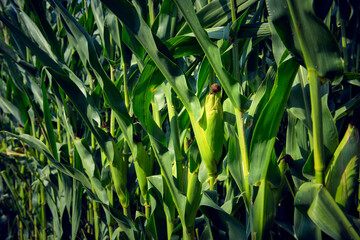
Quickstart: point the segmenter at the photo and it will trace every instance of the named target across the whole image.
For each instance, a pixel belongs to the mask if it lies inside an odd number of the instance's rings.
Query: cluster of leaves
[[[356,1],[325,0],[214,0],[93,0],[89,1],[67,0],[5,0],[1,2],[0,25],[0,109],[1,117],[0,238],[41,239],[109,238],[136,239],[324,239],[360,239],[360,202],[359,179],[360,142],[358,129],[360,104],[359,59],[360,55],[359,24],[360,3]]]

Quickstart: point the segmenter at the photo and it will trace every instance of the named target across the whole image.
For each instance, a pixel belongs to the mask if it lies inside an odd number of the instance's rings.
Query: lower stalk
[[[100,229],[100,219],[99,204],[95,201],[93,201],[92,204],[93,204],[94,220],[94,231],[95,239],[97,240],[99,239]]]
[[[215,190],[216,178],[216,176],[213,176],[213,175],[209,177],[209,189],[211,190]]]
[[[313,69],[308,69],[308,77],[310,89],[311,105],[311,112],[313,131],[312,133],[313,135],[314,163],[315,175],[316,183],[324,184],[324,177],[325,165],[323,151],[323,137],[322,114],[321,102],[320,85],[320,79],[318,79],[316,71]]]
[[[45,206],[46,202],[44,189],[44,185],[42,184],[40,184],[40,195],[41,213],[41,239],[45,240],[47,239],[46,228],[47,223],[46,220],[46,210]]]

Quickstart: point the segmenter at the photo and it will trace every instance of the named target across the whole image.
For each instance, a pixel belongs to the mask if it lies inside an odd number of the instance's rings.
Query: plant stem
[[[216,176],[213,176],[213,175],[209,177],[209,189],[211,190],[215,190],[216,178]]]
[[[93,133],[91,133],[91,147],[94,152],[95,149],[95,137]],[[88,74],[90,83],[90,89],[93,90],[94,88],[94,84],[93,79],[89,71],[88,70]]]
[[[94,219],[94,213],[92,203],[92,201],[89,201],[88,204],[89,220],[90,218],[89,224],[90,222],[89,230],[88,232],[93,235],[94,233],[93,234],[93,229],[91,228],[91,224],[93,227],[95,222]]]
[[[174,229],[175,215],[175,205],[173,200],[169,189],[167,184],[163,184],[165,185],[163,186],[164,192],[164,197],[163,195],[164,204],[167,205],[168,211],[165,211],[166,217],[167,223],[166,221],[167,227],[167,234],[168,240],[172,239],[171,238],[172,233]],[[163,182],[165,183],[165,180],[163,176]],[[185,227],[185,225],[183,222],[183,227]]]
[[[111,186],[107,189],[107,193],[109,201],[109,206],[113,207],[113,186],[111,183]],[[111,240],[113,232],[114,231],[113,228],[114,220],[112,216],[110,214],[110,223],[108,223],[109,231],[109,236]]]
[[[240,75],[239,56],[239,41],[236,36],[233,40],[232,56],[233,70],[233,75],[236,80],[240,81]],[[237,18],[236,9],[236,0],[231,0],[231,9],[232,23],[236,23],[235,22]]]
[[[69,161],[71,166],[74,166],[73,155],[72,157],[71,150],[71,138],[69,133],[67,131],[66,135],[67,139],[68,150],[69,156]]]
[[[359,66],[360,50],[360,45],[358,42],[356,49],[357,49],[356,52],[355,64],[355,68],[354,72],[358,72],[359,70]]]
[[[120,47],[121,57],[123,72],[123,81],[124,93],[124,97],[125,105],[129,113],[130,107],[130,99],[128,87],[128,82],[127,71],[128,71],[123,52],[123,48],[122,43],[121,41]],[[121,34],[120,35],[121,37]]]
[[[149,12],[150,28],[153,24],[155,19],[155,13],[154,4],[154,0],[149,0]]]
[[[110,124],[110,133],[112,137],[115,137],[115,114],[112,109],[111,111]],[[111,65],[110,68],[110,75],[112,82],[115,82],[114,74],[115,68],[114,70],[114,66]]]
[[[191,240],[195,239],[195,235],[194,234],[190,232],[190,233],[188,232],[186,227],[184,225],[183,228],[183,240]]]
[[[249,168],[249,159],[247,145],[245,134],[244,126],[243,121],[244,123],[243,117],[244,113],[235,107],[235,112],[237,127],[239,142],[240,149],[241,153],[241,161],[243,173],[243,179],[245,187],[245,203],[248,210],[250,206],[250,204],[251,188],[248,182]]]
[[[341,42],[343,50],[344,65],[344,69],[345,71],[349,71],[349,62],[348,53],[347,42],[345,26],[344,19],[341,13],[342,8],[342,4],[339,4],[339,10],[338,12],[340,16],[339,18],[340,20],[341,38]]]
[[[237,18],[236,13],[236,0],[231,0],[231,9],[232,23],[233,23],[235,22]]]
[[[151,210],[151,205],[147,203],[145,206],[145,215],[146,219],[149,219],[150,218]]]
[[[167,217],[167,239],[170,240],[172,235],[172,233],[174,229],[174,220],[173,222],[172,217],[170,218]]]
[[[47,239],[46,232],[46,224],[47,226],[46,219],[46,210],[45,206],[46,202],[44,188],[43,184],[41,182],[40,187],[40,195],[41,213],[41,224],[42,230],[41,239],[45,240]]]
[[[323,153],[323,137],[322,114],[321,102],[320,87],[320,81],[317,76],[316,70],[310,68],[308,71],[308,77],[310,89],[311,105],[311,109],[313,132],[312,131],[313,137],[314,159],[314,163],[315,175],[316,183],[324,184],[324,175],[325,165]]]
[[[17,239],[21,240],[23,239],[22,236],[23,229],[22,222],[21,223],[20,218],[18,214],[16,217],[16,223],[18,226]]]
[[[100,211],[98,203],[95,201],[93,201],[94,220],[94,229],[95,239],[97,240],[99,239],[100,227],[100,214],[99,209]]]
[[[316,183],[324,184],[324,171],[326,167],[325,164],[323,150],[323,137],[322,114],[321,102],[320,85],[320,80],[316,71],[316,67],[309,56],[309,49],[305,48],[304,40],[306,36],[300,31],[300,23],[298,25],[296,12],[294,10],[294,5],[291,1],[287,0],[287,2],[292,20],[293,21],[299,42],[303,55],[306,67],[308,71],[308,78],[310,91],[311,105],[312,128],[313,139],[314,159],[314,163],[315,175]]]
[[[57,124],[58,138],[59,143],[62,143],[61,128],[60,120],[60,116],[58,114],[57,117]]]
[[[38,216],[34,217],[34,238],[37,240],[38,238],[38,233],[37,220]]]
[[[113,207],[113,182],[111,182],[109,186],[107,188],[107,194],[109,201],[109,206]],[[109,222],[106,224],[108,224],[109,234],[110,239],[112,238],[113,230],[113,229],[114,220],[111,214],[109,217]],[[101,153],[102,165],[105,166],[106,162],[106,156],[104,152],[102,150]]]
[[[131,219],[131,213],[130,208],[128,205],[127,207],[123,207],[123,214],[127,217]]]

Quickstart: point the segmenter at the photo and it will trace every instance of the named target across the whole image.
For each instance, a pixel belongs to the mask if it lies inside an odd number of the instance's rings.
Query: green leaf
[[[135,114],[139,120],[148,130],[152,134],[166,147],[166,140],[165,135],[155,122],[149,109],[152,99],[157,88],[161,85],[164,80],[164,78],[160,71],[159,72],[154,63],[155,62],[149,61],[146,65],[138,81],[133,93],[133,109]]]
[[[72,185],[76,188],[74,190],[73,188],[73,193],[72,212],[71,216],[72,214],[71,226],[72,230],[71,239],[74,240],[76,239],[77,234],[80,224],[82,208],[82,201],[83,189],[81,185],[77,182],[76,182]]]
[[[89,148],[88,144],[86,143],[85,139],[75,139],[74,142],[76,149],[79,154],[82,164],[85,169],[86,173],[89,177],[92,186],[96,194],[101,201],[102,203],[109,204],[109,202],[106,190],[101,184],[100,179],[100,174]]]
[[[57,0],[49,0],[49,1],[55,9],[62,17],[63,23],[67,25],[67,30],[69,39],[74,45],[81,58],[84,65],[90,64],[91,67],[96,71],[95,74],[103,90],[105,100],[110,106],[116,115],[116,118],[123,133],[125,138],[129,144],[130,148],[133,153],[134,144],[132,137],[133,132],[131,119],[128,113],[123,99],[120,93],[109,78],[100,64],[96,50],[92,40],[85,30],[63,7]],[[111,161],[120,157],[118,156],[113,157],[109,149],[105,152],[110,161]]]
[[[255,124],[257,122],[259,117],[270,97],[270,95],[276,76],[276,68],[274,67],[270,67],[265,77],[265,78],[257,90],[256,90],[254,98],[252,100],[251,105],[248,111],[249,116],[253,117],[252,118],[251,122],[252,120]]]
[[[125,0],[118,1],[108,0],[102,0],[114,13],[132,33],[145,49],[159,69],[171,85],[188,111],[188,113],[194,115],[195,119],[200,119],[200,103],[194,94],[187,86],[185,76],[181,69],[168,57],[166,53],[159,50],[158,45],[149,27],[138,13],[132,4]]]
[[[92,194],[92,189],[91,183],[87,177],[83,173],[77,169],[71,167],[71,166],[58,162],[44,144],[39,140],[33,137],[26,134],[18,135],[11,133],[3,131],[2,134],[6,134],[10,136],[14,137],[24,142],[32,148],[36,149],[48,159],[54,167],[55,167],[60,171],[65,174],[80,182],[86,189],[89,196],[97,201],[99,201],[107,211],[109,211],[114,218],[122,227],[127,236],[131,239],[135,239],[134,234],[134,227],[131,221],[120,212],[116,209],[99,200],[96,195]]]
[[[92,11],[94,15],[95,20],[100,36],[103,44],[107,43],[106,42],[104,34],[105,29],[104,31],[105,26],[104,25],[105,23],[104,10],[100,1],[98,0],[94,0],[90,2]]]
[[[201,25],[204,29],[214,25],[220,24],[222,25],[226,24],[229,20],[228,15],[231,11],[231,1],[212,1],[207,4],[196,13],[197,18],[198,18]],[[241,12],[248,8],[253,4],[257,2],[257,0],[236,0],[237,9],[237,13]],[[177,36],[185,34],[191,32],[191,26],[187,21],[182,27],[177,34]]]
[[[44,117],[46,128],[47,133],[49,141],[49,145],[50,143],[52,153],[55,158],[55,159],[59,160],[55,137],[52,120],[51,121],[51,116],[48,99],[47,98],[47,93],[44,79],[42,82],[42,86],[43,104]]]
[[[360,95],[357,95],[347,102],[342,106],[338,108],[335,112],[334,119],[334,121],[338,121],[338,120],[352,112],[354,110],[360,107]]]
[[[251,226],[252,236],[256,239],[264,239],[269,231],[272,225],[275,218],[276,210],[276,201],[274,197],[273,193],[268,183],[264,179],[260,184],[258,192],[253,206],[251,209]]]
[[[85,187],[90,190],[91,186],[90,182],[82,172],[65,164],[63,164],[57,161],[43,142],[42,142],[38,139],[26,134],[17,135],[9,132],[3,131],[0,133],[5,134],[18,139],[24,142],[32,148],[33,148],[37,150],[45,156],[58,170],[75,179],[81,182],[84,186]]]
[[[235,112],[233,107],[229,99],[226,99],[223,103],[223,112],[225,124],[225,129],[227,129],[229,137],[228,145],[228,153],[227,162],[229,170],[237,185],[242,193],[245,189],[245,179],[242,177],[243,173],[241,157],[240,151],[238,150],[239,146],[239,142],[235,128]]]
[[[132,31],[127,30],[126,27],[123,27],[122,30],[122,39],[121,39],[125,44],[131,51],[135,56],[139,66],[139,69],[141,72],[144,66],[144,62],[143,62],[146,52],[143,47],[136,38],[131,32]],[[118,19],[115,15],[114,16]]]
[[[145,129],[149,135],[151,144],[165,180],[169,187],[170,192],[180,215],[181,220],[185,225],[185,207],[186,199],[184,195],[181,194],[174,181],[172,174],[171,158],[167,145],[165,135],[155,122],[149,110],[150,104],[155,91],[160,85],[164,79],[160,71],[157,71],[154,63],[151,60],[145,67],[136,87],[134,91],[134,112]]]
[[[210,65],[208,59],[205,57],[204,57],[201,63],[199,70],[197,82],[197,91],[196,95],[199,97],[200,97],[202,92],[203,92],[204,88],[209,76],[210,70]]]
[[[328,79],[337,83],[341,80],[344,70],[343,64],[341,58],[339,47],[336,40],[327,27],[314,13],[312,0],[299,1],[289,0],[267,0],[268,11],[272,22],[279,36],[289,51],[292,52],[301,63],[306,63],[306,66],[316,70],[319,77]]]
[[[235,218],[227,213],[215,203],[213,201],[210,197],[207,192],[204,192],[200,204],[200,209],[204,215],[208,217],[211,222],[213,227],[219,230],[224,231],[227,235],[228,239],[246,239],[246,233],[245,226]]]
[[[356,191],[358,185],[359,167],[359,156],[354,156],[348,164],[345,169],[342,175],[341,180],[338,186],[335,197],[335,201],[346,210],[349,210],[352,205],[353,201],[353,197]]]
[[[20,110],[14,105],[11,102],[4,98],[0,95],[0,107],[4,113],[9,114],[17,121],[17,123],[22,125],[23,127],[24,125]]]
[[[349,125],[347,130],[343,138],[338,146],[327,168],[325,176],[325,184],[330,194],[335,198],[337,190],[343,183],[341,183],[344,174],[347,167],[353,158],[360,157],[360,147],[359,132],[357,128],[351,125]]]
[[[236,37],[237,39],[256,38],[266,37],[272,34],[271,33],[271,32],[269,23],[254,23],[250,24],[243,24],[239,27],[238,31],[231,32],[229,33],[229,37],[232,38]]]
[[[14,203],[18,211],[19,215],[20,218],[23,223],[27,223],[24,220],[24,213],[23,209],[20,205],[19,203],[20,198],[16,191],[14,187],[15,187],[10,179],[8,172],[6,170],[2,170],[0,173],[0,174],[4,180],[11,193],[12,197],[14,201]]]
[[[254,24],[243,24],[235,31],[231,29],[229,34],[229,26],[208,28],[205,30],[209,36],[210,39],[218,40],[223,39],[228,41],[232,41],[236,37],[237,39],[260,38],[266,37],[271,35],[270,28],[268,23],[258,23]],[[186,42],[194,42],[195,45],[199,43],[194,40],[185,37],[195,37],[194,33],[189,33],[187,34],[178,36],[171,39],[166,42],[172,42],[177,43],[178,49],[180,45],[185,45]],[[174,48],[172,45],[168,44],[170,48]],[[194,54],[196,55],[197,52],[194,48]]]
[[[322,240],[322,233],[320,229],[315,225],[307,215],[302,213],[296,208],[295,207],[294,216],[294,228],[295,234],[297,239],[302,240],[314,239],[315,240]]]
[[[39,46],[43,51],[47,53],[50,57],[56,61],[57,59],[56,55],[52,52],[52,50],[51,46],[40,30],[37,26],[32,20],[25,12],[21,11],[20,11],[18,15],[19,15],[23,23],[27,28],[32,38]]]
[[[165,42],[166,46],[168,47],[172,54],[174,58],[181,58],[181,57],[194,55],[194,56],[203,54],[203,52],[199,44],[194,36],[182,35],[170,39]]]
[[[64,232],[63,229],[60,219],[61,216],[58,215],[60,215],[59,210],[56,204],[58,199],[58,198],[55,197],[55,200],[54,198],[49,191],[45,191],[45,195],[46,203],[49,208],[51,212],[54,223],[54,228],[56,236],[57,236],[60,238],[62,237]]]
[[[1,39],[0,40],[0,51],[11,58],[11,59],[28,72],[29,74],[34,75],[36,74],[36,69],[30,64],[22,59],[21,58],[16,51],[15,51],[11,48]]]
[[[295,200],[295,206],[303,213],[308,215],[313,222],[323,231],[330,236],[335,239],[360,239],[354,228],[340,208],[327,190],[321,184],[317,184],[308,182],[302,185],[296,195]]]
[[[220,51],[218,47],[212,42],[200,23],[193,8],[190,0],[175,0],[176,3],[180,11],[181,11],[199,43],[210,63],[213,69],[218,77],[221,84],[232,103],[237,109],[244,110],[247,102],[247,98],[240,94],[240,83],[224,68],[222,63]]]
[[[287,101],[289,97],[293,81],[298,69],[298,65],[293,58],[283,61],[280,65],[278,69],[274,85],[268,102],[263,109],[256,124],[253,135],[250,147],[250,160],[249,183],[252,184],[257,184],[262,180],[269,179],[273,185],[278,185],[280,180],[278,173],[274,173],[267,177],[267,175],[271,160],[271,156],[275,142],[275,140],[280,124]]]
[[[331,84],[327,83],[321,88],[322,92],[324,92],[323,96],[321,97],[321,101],[322,107],[321,105],[322,113],[322,119],[323,129],[327,130],[323,132],[323,138],[325,156],[328,160],[330,158],[336,149],[339,143],[337,128],[336,127],[335,122],[328,106],[328,99],[330,85]]]
[[[167,235],[166,231],[164,231],[163,227],[166,223],[165,213],[163,208],[165,207],[163,199],[164,190],[163,179],[161,175],[154,175],[149,177],[148,191],[150,195],[151,207],[151,216],[150,221],[152,221],[152,223],[149,222],[148,225],[147,225],[152,234],[155,239],[164,239],[168,236]]]
[[[186,210],[185,217],[186,225],[188,233],[194,232],[195,223],[195,219],[198,211],[201,198],[201,191],[202,185],[199,181],[198,175],[199,173],[200,159],[200,155],[196,144],[193,143],[190,147],[188,151],[189,166],[189,170],[187,174],[187,195]]]
[[[163,176],[166,182],[177,210],[182,223],[184,224],[185,222],[185,212],[186,198],[179,190],[176,186],[176,185],[173,179],[172,170],[172,166],[171,161],[168,160],[171,159],[170,154],[167,148],[166,148],[159,142],[158,142],[156,138],[152,136],[150,132],[148,132],[150,138],[151,144],[154,150],[154,152],[160,166],[162,172],[162,176]]]
[[[172,0],[166,0],[162,2],[161,8],[159,14],[158,14],[154,24],[153,23],[152,29],[154,29],[155,24],[158,24],[156,33],[157,37],[163,41],[165,41],[169,39],[174,36],[175,32],[176,25],[177,15],[178,12],[176,7]]]
[[[104,150],[109,159],[113,159],[113,148],[110,137],[102,130],[98,127],[100,124],[100,117],[93,105],[88,100],[87,92],[83,84],[72,71],[65,66],[57,63],[35,44],[29,39],[18,29],[0,14],[0,19],[10,28],[12,32],[18,36],[21,41],[23,41],[26,46],[29,47],[44,65],[49,67],[47,70],[51,73],[56,81],[63,89],[77,109],[79,113],[97,140],[102,149]],[[115,89],[109,86],[111,93]]]
[[[308,211],[309,216],[315,224],[316,224],[326,233],[336,239],[360,239],[354,228],[331,196],[329,192],[323,187],[315,198]]]
[[[311,113],[310,98],[309,85],[307,79],[307,70],[303,67],[301,65],[294,81],[294,84],[289,98],[288,105],[288,109],[294,116],[302,121],[306,125],[307,129],[311,131],[312,127]]]
[[[56,56],[58,59],[63,60],[63,55],[61,47],[56,35],[56,33],[52,28],[46,17],[46,2],[42,1],[30,0],[32,1],[28,1],[28,6],[31,10],[32,16],[35,22],[42,33],[51,47],[52,51]]]
[[[306,159],[303,159],[303,157],[301,153],[299,141],[296,139],[299,138],[307,137],[307,132],[305,131],[301,131],[296,129],[296,125],[301,124],[303,123],[299,121],[298,121],[294,115],[289,111],[288,112],[288,122],[286,134],[286,154],[290,155],[294,161],[293,162],[293,163],[288,165],[290,165],[290,170],[296,189],[300,187],[300,185],[304,182],[301,180],[307,180],[303,177],[302,170],[305,163]]]

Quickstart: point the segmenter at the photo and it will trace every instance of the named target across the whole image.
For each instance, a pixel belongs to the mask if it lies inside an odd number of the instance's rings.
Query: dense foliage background
[[[296,239],[360,239],[359,141],[360,105],[359,57],[360,53],[360,2],[356,0],[194,0],[85,0],[2,0],[0,17],[0,113],[1,117],[0,180],[0,239],[9,239]]]

